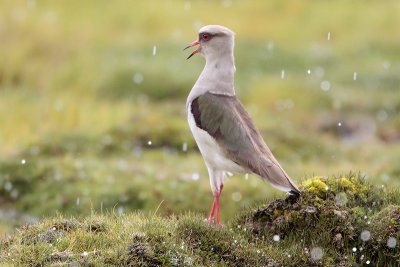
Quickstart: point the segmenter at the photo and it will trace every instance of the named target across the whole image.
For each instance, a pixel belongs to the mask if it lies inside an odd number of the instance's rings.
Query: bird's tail
[[[278,162],[274,162],[272,166],[264,169],[269,171],[262,176],[265,178],[276,188],[280,190],[296,196],[300,196],[301,193],[299,189],[296,185],[290,178],[288,175],[279,164]]]

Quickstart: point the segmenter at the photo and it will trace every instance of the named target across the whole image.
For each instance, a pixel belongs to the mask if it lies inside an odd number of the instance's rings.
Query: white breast
[[[189,103],[187,112],[188,116],[188,122],[192,133],[202,155],[207,167],[217,171],[229,172],[234,173],[243,173],[245,172],[243,168],[234,162],[227,158],[225,156],[223,152],[220,148],[218,144],[212,136],[211,136],[205,131],[197,127],[193,114],[191,112],[191,103]]]

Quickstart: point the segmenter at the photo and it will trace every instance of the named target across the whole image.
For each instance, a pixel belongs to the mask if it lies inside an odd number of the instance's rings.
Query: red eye
[[[211,40],[210,39],[210,35],[205,33],[205,34],[202,35],[202,39],[205,41]]]

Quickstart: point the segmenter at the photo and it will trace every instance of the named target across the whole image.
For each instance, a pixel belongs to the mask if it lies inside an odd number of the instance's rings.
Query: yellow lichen
[[[355,189],[355,184],[351,181],[352,179],[350,178],[350,181],[348,178],[344,177],[343,177],[338,180],[339,187],[340,186],[344,188],[349,189],[350,189],[354,191],[356,188]]]
[[[327,179],[321,176],[315,176],[304,181],[301,185],[305,190],[311,193],[317,194],[322,192],[326,192],[328,189],[328,187],[326,183],[325,182],[326,180]]]

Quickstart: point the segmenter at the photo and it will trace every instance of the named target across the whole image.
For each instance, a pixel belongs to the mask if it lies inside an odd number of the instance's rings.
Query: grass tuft
[[[194,214],[166,217],[138,214],[117,215],[112,213],[69,219],[59,216],[52,219],[45,219],[37,224],[24,226],[9,238],[1,243],[0,263],[27,266],[38,266],[46,264],[60,265],[65,264],[151,266],[303,266],[346,266],[372,264],[378,266],[394,266],[398,263],[400,253],[398,243],[400,235],[400,199],[396,191],[387,191],[369,184],[362,177],[355,175],[336,177],[313,177],[301,183],[302,193],[300,198],[277,199],[246,210],[221,228],[210,226],[201,216]]]

